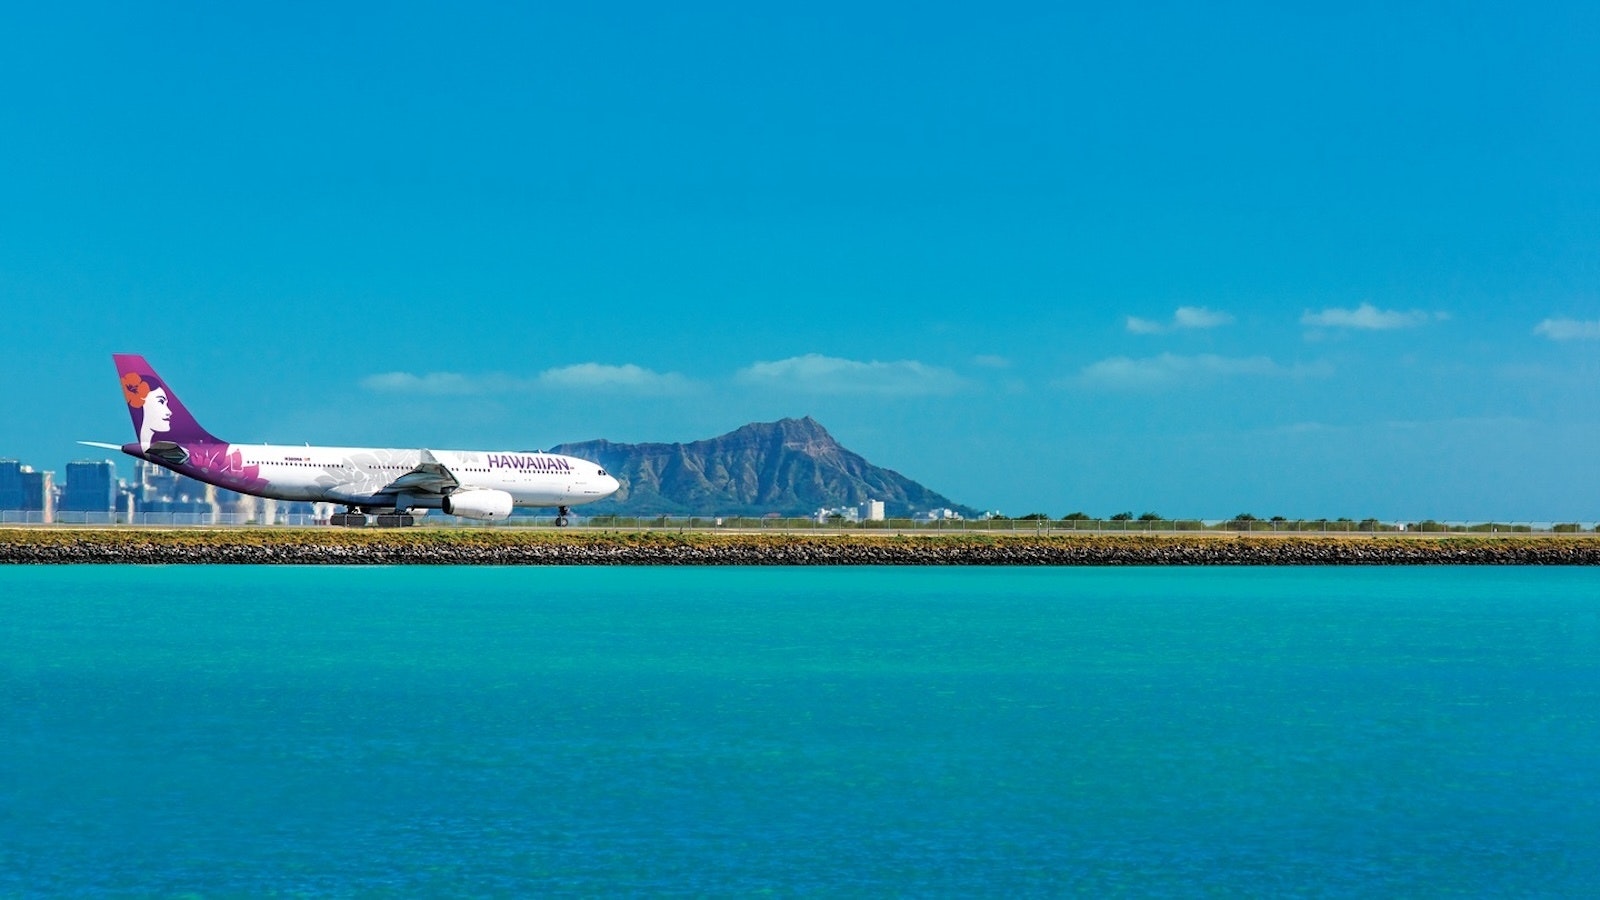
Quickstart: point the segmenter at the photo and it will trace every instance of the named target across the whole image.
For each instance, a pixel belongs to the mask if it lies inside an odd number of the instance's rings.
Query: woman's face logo
[[[158,387],[149,392],[143,403],[145,429],[154,432],[165,432],[170,430],[172,412],[169,406],[164,388]]]
[[[131,373],[123,378],[125,397],[130,407],[138,411],[140,445],[145,451],[149,449],[155,434],[171,431],[172,410],[164,387],[159,386],[153,387],[136,373]]]

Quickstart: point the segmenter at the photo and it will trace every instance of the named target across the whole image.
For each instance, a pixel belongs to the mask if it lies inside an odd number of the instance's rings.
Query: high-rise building
[[[22,471],[24,467],[16,459],[0,459],[0,510],[23,510],[23,490]]]
[[[21,466],[22,493],[22,510],[42,513],[43,522],[53,522],[55,509],[55,491],[52,472],[37,472],[26,466]]]
[[[867,500],[865,506],[866,513],[865,518],[868,521],[885,521],[885,502],[880,500]]]
[[[178,474],[169,469],[144,461],[137,461],[135,465],[135,482],[130,486],[135,495],[138,512],[147,513],[210,514],[216,512],[212,498],[213,487]]]
[[[59,509],[63,511],[88,512],[111,512],[115,510],[117,486],[115,464],[109,460],[85,460],[69,462],[66,468],[66,482]]]

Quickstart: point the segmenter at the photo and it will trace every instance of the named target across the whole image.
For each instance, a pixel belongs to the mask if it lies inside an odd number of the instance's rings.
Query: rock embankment
[[[1237,536],[859,536],[505,532],[420,529],[413,531],[252,530],[30,529],[0,530],[0,564],[583,565],[1023,565],[1070,566],[1194,565],[1600,565],[1600,539],[1589,537],[1259,537]]]

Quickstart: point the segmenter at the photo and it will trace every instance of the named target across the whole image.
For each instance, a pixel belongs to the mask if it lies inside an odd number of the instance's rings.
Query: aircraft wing
[[[422,449],[419,463],[411,470],[399,476],[382,489],[383,493],[433,494],[444,494],[459,487],[459,481],[447,467],[438,461],[427,449]]]

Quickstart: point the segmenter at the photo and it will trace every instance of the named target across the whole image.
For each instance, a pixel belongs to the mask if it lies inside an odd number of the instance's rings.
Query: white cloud
[[[1194,307],[1184,306],[1177,309],[1174,315],[1174,323],[1176,327],[1187,329],[1208,329],[1228,324],[1234,321],[1234,317],[1226,313],[1211,310],[1204,307]]]
[[[1580,340],[1600,340],[1600,320],[1589,321],[1566,318],[1550,318],[1542,321],[1534,329],[1534,333],[1557,341]]]
[[[1433,321],[1442,321],[1448,318],[1448,314],[1440,312],[1430,313],[1418,310],[1404,311],[1380,310],[1370,303],[1363,303],[1354,309],[1330,308],[1314,313],[1308,310],[1301,317],[1301,324],[1317,327],[1362,329],[1367,330],[1389,330],[1414,327]]]
[[[677,373],[659,373],[631,364],[617,366],[591,362],[550,369],[543,372],[537,378],[539,385],[547,387],[600,390],[650,395],[659,395],[683,393],[692,387],[692,381]]]
[[[906,396],[950,393],[962,387],[962,379],[949,370],[914,361],[864,362],[811,354],[781,360],[758,362],[739,371],[735,377],[738,382],[749,385],[825,394],[871,394]]]
[[[1209,329],[1232,323],[1235,319],[1232,315],[1202,307],[1185,306],[1177,308],[1170,322],[1165,323],[1129,315],[1126,319],[1127,330],[1136,334],[1160,334],[1178,330]]]
[[[1079,375],[1079,382],[1097,386],[1119,388],[1154,388],[1206,379],[1249,376],[1262,377],[1299,377],[1328,374],[1327,365],[1310,365],[1282,366],[1266,356],[1242,357],[1227,357],[1211,354],[1183,356],[1168,353],[1157,356],[1138,359],[1122,356],[1101,360],[1085,367]]]
[[[383,393],[408,393],[430,395],[465,395],[485,392],[483,382],[457,373],[441,372],[420,375],[397,371],[371,375],[362,379],[360,385],[367,390]]]
[[[685,392],[692,387],[692,381],[675,373],[662,374],[631,364],[617,366],[594,363],[584,363],[547,370],[532,378],[495,373],[476,375],[442,372],[419,374],[404,372],[389,372],[364,377],[359,384],[367,390],[382,393],[407,393],[437,396],[456,396],[518,393],[534,389],[568,389],[628,393],[655,396]]]
[[[972,361],[974,365],[986,368],[1001,369],[1009,368],[1012,364],[1009,358],[1002,356],[990,354],[983,354],[974,357]]]

